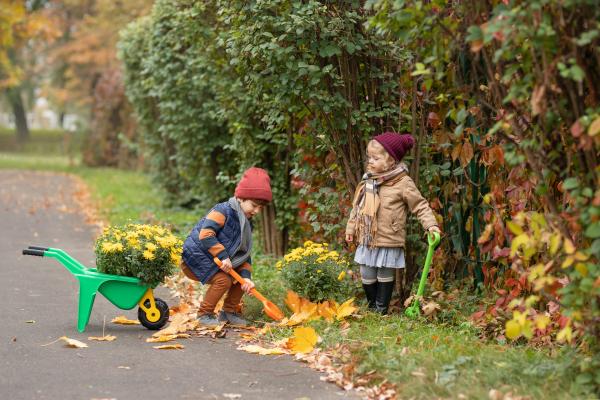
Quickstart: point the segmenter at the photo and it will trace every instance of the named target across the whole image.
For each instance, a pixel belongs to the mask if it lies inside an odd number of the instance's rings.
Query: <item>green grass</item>
[[[262,255],[257,255],[253,255],[252,276],[258,290],[268,299],[280,307],[283,305],[287,290],[284,284],[280,278],[280,273],[275,267],[276,259]],[[253,297],[245,296],[244,301],[244,316],[251,321],[260,322],[266,322],[271,320],[264,315],[262,303]],[[256,237],[253,242],[258,244]],[[258,252],[254,251],[255,254]]]
[[[14,130],[4,127],[0,127],[0,151],[34,155],[42,155],[69,156],[76,157],[79,152],[83,138],[81,133],[77,132],[71,132],[59,129],[35,129],[30,131],[31,139],[24,143],[18,143],[15,136]]]

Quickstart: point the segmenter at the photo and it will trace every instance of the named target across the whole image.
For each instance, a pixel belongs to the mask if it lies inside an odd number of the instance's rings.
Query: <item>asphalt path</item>
[[[75,184],[70,176],[50,173],[0,170],[0,333],[0,366],[0,399],[145,399],[337,399],[358,397],[320,380],[320,374],[289,356],[260,356],[237,350],[235,334],[231,333],[224,339],[197,337],[181,340],[185,350],[157,350],[144,340],[152,333],[139,325],[128,326],[109,323],[113,317],[123,314],[132,319],[137,319],[137,308],[125,311],[116,308],[101,295],[97,295],[88,327],[84,333],[77,332],[78,282],[63,266],[53,259],[22,255],[20,251],[30,244],[61,248],[87,266],[94,267],[93,243],[96,230],[87,224],[74,199]],[[84,341],[90,347],[81,349],[65,347],[62,341],[54,342],[62,336]],[[102,336],[104,325],[105,333],[118,337],[114,342],[97,342],[88,340],[88,336]],[[165,288],[157,288],[157,295],[171,304],[177,304]]]

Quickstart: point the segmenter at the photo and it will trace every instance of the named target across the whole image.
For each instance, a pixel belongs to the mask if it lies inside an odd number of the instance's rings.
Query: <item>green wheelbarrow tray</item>
[[[139,304],[138,318],[144,327],[155,331],[165,325],[169,316],[169,307],[163,300],[154,297],[152,287],[142,284],[138,278],[100,273],[94,268],[88,268],[61,249],[35,246],[30,246],[22,251],[24,255],[29,255],[56,258],[70,272],[78,279],[80,285],[79,292],[78,319],[77,327],[79,332],[83,332],[88,324],[96,293],[99,292],[118,308],[128,310]]]
[[[413,304],[405,309],[405,315],[411,318],[416,318],[420,313],[420,309],[419,298],[422,297],[427,279],[435,248],[436,248],[440,241],[440,236],[438,232],[433,232],[433,234],[428,234],[428,249],[424,266],[416,295]]]

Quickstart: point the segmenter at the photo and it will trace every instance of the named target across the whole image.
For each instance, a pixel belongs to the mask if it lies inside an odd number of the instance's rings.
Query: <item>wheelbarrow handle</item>
[[[44,250],[32,249],[23,249],[22,252],[23,256],[24,255],[41,256],[42,258],[44,255]]]
[[[28,245],[28,249],[30,249],[46,251],[50,248],[49,247],[35,246],[30,245],[29,247]]]

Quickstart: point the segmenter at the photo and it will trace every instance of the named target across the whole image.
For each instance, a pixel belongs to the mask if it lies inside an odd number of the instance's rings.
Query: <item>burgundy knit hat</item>
[[[272,194],[269,175],[265,170],[257,167],[252,167],[245,171],[240,181],[236,187],[234,195],[239,198],[244,199],[250,199],[263,200],[268,202],[272,202]]]
[[[413,147],[414,143],[413,137],[409,134],[400,134],[392,132],[386,132],[376,136],[373,139],[380,143],[393,158],[397,161],[401,161],[407,152]]]

